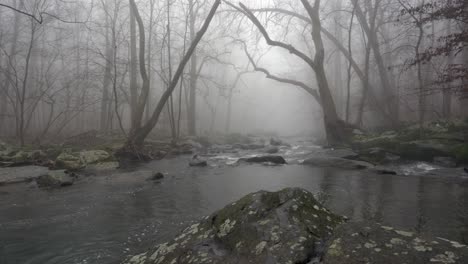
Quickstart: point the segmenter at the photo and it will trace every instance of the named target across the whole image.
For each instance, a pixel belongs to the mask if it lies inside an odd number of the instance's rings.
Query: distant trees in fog
[[[40,142],[95,129],[105,133],[116,130],[128,138],[128,145],[139,145],[152,132],[169,134],[175,143],[182,134],[194,135],[201,129],[199,120],[206,119],[210,125],[207,131],[231,131],[236,89],[256,89],[243,82],[251,75],[267,78],[306,91],[310,97],[310,103],[320,107],[323,124],[330,143],[339,143],[347,140],[353,129],[378,127],[397,128],[404,122],[416,122],[423,126],[425,122],[442,118],[466,117],[468,105],[466,98],[468,63],[467,41],[468,5],[464,0],[437,1],[433,0],[338,0],[330,1],[308,0],[295,1],[285,0],[245,1],[240,5],[234,1],[196,0],[102,0],[94,1],[8,0],[0,4],[0,136],[15,137],[20,144]],[[299,73],[286,68],[277,74],[271,65],[263,62],[273,51],[304,70]]]

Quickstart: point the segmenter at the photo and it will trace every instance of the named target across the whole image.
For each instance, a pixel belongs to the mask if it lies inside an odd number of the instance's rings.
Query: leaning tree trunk
[[[196,49],[191,57],[190,65],[189,80],[189,106],[187,114],[188,114],[188,135],[196,135],[196,98],[197,78],[198,80],[197,71],[197,54]],[[194,13],[194,4],[193,0],[189,0],[189,22],[190,40],[193,41],[195,37],[195,27],[196,17]]]
[[[145,139],[157,123],[166,103],[177,85],[186,65],[190,59],[198,44],[207,30],[222,0],[216,0],[211,9],[202,27],[191,44],[178,66],[178,67],[172,79],[169,84],[168,89],[165,90],[150,118],[143,126],[133,127],[128,138],[124,149],[131,151],[142,147]],[[135,118],[139,118],[139,122],[141,123],[142,114],[146,103],[146,97],[148,94],[148,83],[144,59],[145,32],[142,20],[135,3],[134,0],[130,0],[131,6],[138,23],[140,38],[140,70],[143,80],[142,90],[138,102],[138,112]]]
[[[338,116],[335,104],[329,86],[324,67],[325,55],[325,51],[321,34],[321,23],[319,14],[320,0],[316,0],[313,8],[309,3],[308,0],[300,0],[306,9],[312,21],[312,37],[315,47],[315,55],[314,59],[315,65],[314,71],[315,73],[320,95],[324,117],[324,124],[327,136],[327,140],[330,145],[340,144],[346,142],[349,137],[349,132],[344,123]]]

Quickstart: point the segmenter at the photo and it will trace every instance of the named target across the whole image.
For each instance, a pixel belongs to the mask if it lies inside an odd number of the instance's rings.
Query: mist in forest
[[[468,0],[59,0],[0,0],[0,264],[110,263],[147,264],[236,263],[468,263],[468,229]]]
[[[465,15],[436,13],[433,8],[445,8],[441,2],[397,0],[361,1],[318,1],[304,5],[286,1],[245,1],[240,4],[228,1],[135,1],[113,0],[79,1],[4,1],[0,5],[1,89],[0,130],[2,137],[24,144],[49,142],[93,130],[104,133],[113,132],[132,137],[153,115],[157,115],[143,134],[177,138],[182,136],[237,133],[250,134],[306,135],[341,142],[346,135],[332,135],[331,131],[353,129],[367,130],[397,127],[404,122],[423,124],[434,120],[465,117],[464,88],[466,68],[460,67],[466,64],[466,42],[456,35],[466,33]],[[195,43],[198,32],[208,22],[200,40]],[[453,4],[464,9],[463,0]],[[188,53],[193,43],[194,49]]]

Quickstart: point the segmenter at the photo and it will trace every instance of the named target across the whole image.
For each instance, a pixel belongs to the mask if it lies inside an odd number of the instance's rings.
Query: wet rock
[[[456,161],[454,158],[448,157],[434,157],[433,162],[435,164],[443,167],[452,168],[456,167]]]
[[[69,186],[73,184],[74,182],[73,174],[69,174],[66,170],[55,170],[53,171],[49,171],[48,173],[37,178],[36,181],[39,187],[58,187]]]
[[[206,167],[208,165],[206,160],[204,160],[198,157],[198,155],[194,155],[190,161],[189,164],[189,166],[194,167]]]
[[[88,170],[100,171],[113,170],[119,168],[119,163],[115,161],[111,161],[107,162],[102,162],[89,165],[85,168]]]
[[[395,175],[399,174],[395,171],[387,168],[379,167],[373,167],[375,168],[371,168],[371,172],[372,171],[378,174],[385,175]]]
[[[275,146],[289,146],[287,147],[291,146],[289,144],[285,142],[280,139],[276,138],[270,138],[270,145]]]
[[[449,157],[454,158],[457,164],[468,164],[468,146],[466,141],[467,137],[465,138],[467,123],[452,123],[436,122],[427,125],[421,129],[419,126],[410,126],[402,129],[397,132],[387,132],[377,135],[357,135],[353,138],[352,143],[353,149],[357,150],[361,156],[360,158],[376,163],[391,162],[394,156],[388,156],[385,152],[401,157],[402,159],[420,161],[432,162],[435,157]],[[369,152],[373,149],[383,149],[375,155]]]
[[[81,169],[85,167],[85,164],[83,163],[81,158],[77,155],[72,155],[74,154],[64,152],[59,155],[56,159],[55,164],[55,168],[58,169],[73,170],[77,170]]]
[[[221,143],[232,145],[237,144],[243,144],[248,145],[252,143],[253,141],[251,137],[237,133],[233,133],[231,134],[225,135]]]
[[[351,159],[355,158],[359,156],[357,153],[352,150],[348,148],[328,148],[330,149],[325,149],[319,154],[326,156],[340,158]]]
[[[125,263],[130,264],[211,263],[227,264],[242,263],[309,263],[313,257],[320,254],[320,245],[322,241],[329,237],[336,226],[343,222],[343,218],[328,211],[315,199],[311,193],[299,188],[289,188],[276,192],[261,191],[250,194],[214,213],[210,216],[188,227],[176,237],[170,241],[158,245],[146,252],[129,258]]]
[[[192,139],[189,139],[182,143],[185,145],[189,145],[193,148],[196,149],[200,149],[204,148],[202,144]]]
[[[151,176],[148,178],[146,179],[149,181],[155,181],[160,180],[164,178],[164,174],[160,172],[157,172],[155,173]]]
[[[310,157],[312,158],[305,159],[302,164],[309,165],[320,167],[330,167],[344,169],[361,169],[372,168],[375,166],[374,165],[367,162],[347,159],[334,157]]]
[[[20,167],[16,167],[0,168],[0,185],[10,184],[17,183],[32,181],[33,179],[37,178],[42,175],[47,174],[48,170],[47,168],[38,166],[24,166]]]
[[[274,146],[269,147],[265,148],[264,152],[270,154],[274,154],[279,152],[279,148]]]
[[[401,143],[398,148],[398,152],[402,157],[413,160],[420,160],[427,161],[431,162],[435,156],[451,156],[451,150],[452,146],[450,144],[437,140],[414,140],[416,141],[405,142]]]
[[[384,164],[388,163],[392,163],[396,162],[400,160],[400,156],[394,154],[389,152],[384,149],[377,147],[373,148],[372,148],[361,150],[359,152],[358,159],[363,160],[374,163]]]
[[[265,146],[261,144],[235,144],[233,145],[236,149],[237,148],[244,150],[255,150],[264,148]]]
[[[79,154],[81,161],[85,164],[93,164],[106,161],[110,159],[111,155],[107,152],[103,150],[91,150],[89,151],[83,151]]]
[[[444,239],[427,236],[418,236],[414,233],[395,229],[391,227],[384,226],[374,223],[346,223],[336,229],[334,235],[329,241],[323,260],[323,264],[347,264],[376,263],[383,264],[406,263],[420,264],[435,263],[468,263],[468,247],[457,242]]]
[[[241,158],[240,161],[243,161],[253,163],[263,163],[282,164],[286,164],[286,160],[281,156],[275,156],[269,155],[267,156],[258,156],[247,158]]]
[[[0,151],[3,151],[7,149],[7,144],[4,142],[0,140]]]
[[[47,161],[47,155],[43,151],[39,150],[21,150],[17,151],[11,150],[7,150],[3,151],[0,151],[0,160],[3,164],[3,166],[18,166],[31,165],[40,164],[45,161]]]

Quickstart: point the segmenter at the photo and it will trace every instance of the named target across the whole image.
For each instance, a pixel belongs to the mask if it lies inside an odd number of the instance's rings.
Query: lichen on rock
[[[190,226],[184,230],[173,240],[159,245],[145,253],[131,257],[125,262],[129,264],[200,263],[306,263],[319,254],[319,244],[323,243],[330,235],[334,228],[343,222],[344,218],[330,212],[319,203],[310,192],[297,188],[288,188],[277,192],[261,191],[247,195],[234,203],[230,204],[197,223]]]
[[[323,258],[323,264],[340,264],[377,263],[382,264],[405,263],[419,264],[436,263],[468,263],[468,248],[460,243],[439,238],[435,238],[425,235],[417,235],[412,232],[404,231],[385,226],[375,223],[356,223],[350,222],[344,224],[337,228],[325,251]],[[338,248],[336,241],[340,242]],[[339,247],[339,254],[336,252]]]

